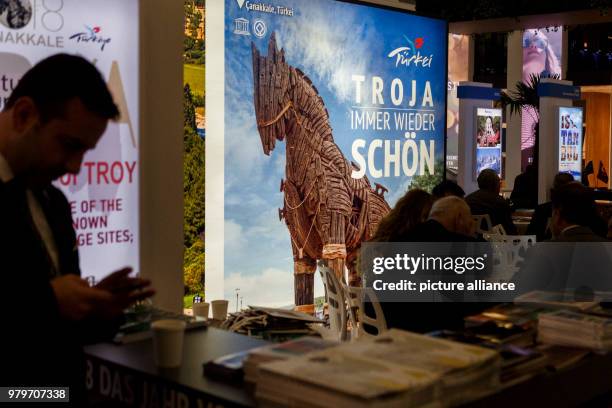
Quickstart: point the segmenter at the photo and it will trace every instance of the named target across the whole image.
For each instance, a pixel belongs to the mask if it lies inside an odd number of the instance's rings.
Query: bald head
[[[434,203],[430,212],[429,218],[438,222],[444,226],[448,231],[468,236],[473,235],[474,231],[474,222],[473,222],[470,209],[466,202],[461,198],[454,196],[448,196],[438,200]]]

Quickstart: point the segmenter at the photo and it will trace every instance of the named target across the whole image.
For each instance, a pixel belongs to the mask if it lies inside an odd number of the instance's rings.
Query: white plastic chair
[[[356,309],[358,322],[355,322],[354,326],[356,329],[354,334],[352,334],[351,339],[359,337],[375,337],[383,333],[388,330],[385,316],[377,296],[374,291],[370,288],[350,287],[346,286],[344,291],[349,292],[351,301],[358,306],[354,309],[351,304],[350,310],[352,312]],[[365,309],[364,305],[366,301],[370,302],[375,316],[369,316],[365,313]],[[374,329],[374,334],[365,330],[367,326]]]
[[[483,234],[491,231],[492,227],[492,223],[489,214],[484,214],[482,215],[472,215],[472,217],[476,225],[476,232],[479,234]],[[484,223],[484,227],[483,229],[483,225]]]
[[[330,328],[338,341],[345,341],[347,338],[347,314],[346,301],[344,291],[334,272],[322,262],[319,262],[319,269],[324,278],[323,280],[326,294],[326,298],[328,305],[328,309]]]
[[[493,255],[493,275],[488,279],[492,281],[510,281],[515,273],[520,269],[519,263],[524,260],[524,255],[528,249],[536,243],[536,235],[507,235],[486,233],[482,235],[485,240],[492,243]]]
[[[317,330],[324,338],[342,341],[349,340],[354,340],[361,336],[377,336],[388,329],[382,308],[374,291],[370,288],[352,287],[340,282],[333,271],[322,262],[319,262],[319,270],[323,278],[329,315],[330,329],[324,330]],[[375,316],[369,316],[365,313],[364,303],[367,299],[371,304]],[[371,334],[365,331],[366,326],[372,327]],[[349,334],[348,328],[349,322],[351,329]]]

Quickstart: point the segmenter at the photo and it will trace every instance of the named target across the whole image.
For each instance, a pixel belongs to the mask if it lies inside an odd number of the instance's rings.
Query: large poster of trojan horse
[[[314,276],[317,260],[324,259],[340,280],[344,280],[344,267],[348,265],[350,285],[359,285],[359,280],[354,261],[361,242],[373,236],[381,219],[389,212],[390,208],[383,195],[387,188],[379,184],[373,189],[367,177],[357,178],[351,177],[352,172],[358,170],[355,164],[349,162],[334,141],[327,109],[315,86],[306,74],[286,63],[283,50],[278,50],[274,33],[269,40],[268,55],[263,57],[253,43],[253,68],[254,102],[258,130],[260,135],[264,153],[268,155],[274,150],[277,140],[285,140],[286,178],[281,181],[280,189],[284,194],[283,208],[279,210],[279,218],[285,219],[290,235],[294,263],[295,305],[305,311],[314,305]]]
[[[407,190],[415,187],[430,188],[443,177],[445,141],[446,51],[447,35],[445,22],[387,9],[331,0],[272,0],[264,2],[225,0],[224,87],[224,166],[218,170],[207,166],[207,176],[222,173],[224,180],[223,211],[218,213],[224,221],[224,290],[226,299],[241,299],[243,305],[289,306],[308,311],[312,309],[313,297],[323,296],[322,285],[315,272],[318,259],[324,261],[349,284],[360,284],[353,265],[361,243],[373,236],[381,219]],[[207,227],[214,222],[216,207],[206,204]],[[214,253],[207,253],[206,262],[215,262]],[[212,126],[217,117],[207,116],[207,122]],[[208,42],[207,53],[216,45]],[[207,231],[207,242],[214,237]]]

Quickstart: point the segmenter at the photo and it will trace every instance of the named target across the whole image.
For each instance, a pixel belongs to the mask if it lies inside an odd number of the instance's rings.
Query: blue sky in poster
[[[328,0],[280,0],[260,2],[245,2],[241,9],[239,0],[226,0],[225,37],[225,280],[226,299],[235,299],[235,288],[240,288],[245,304],[289,305],[293,302],[293,268],[289,234],[284,223],[278,220],[278,208],[282,207],[283,197],[279,190],[280,180],[285,177],[284,170],[285,160],[284,143],[279,142],[269,157],[264,155],[257,130],[253,102],[251,40],[265,56],[271,32],[275,32],[279,46],[285,49],[287,62],[306,73],[319,91],[329,112],[334,139],[348,160],[357,161],[351,154],[352,142],[358,138],[366,140],[366,147],[375,139],[405,142],[404,131],[396,128],[394,115],[414,113],[414,109],[424,109],[433,119],[432,130],[415,132],[417,144],[422,140],[435,142],[435,162],[442,162],[444,153],[446,75],[446,23],[384,9]],[[389,114],[389,128],[381,130],[351,129],[351,114],[373,106],[382,114]],[[387,56],[392,50],[410,45],[416,46],[422,56],[432,57],[429,67],[396,65],[396,58]],[[369,181],[384,184],[390,190],[386,197],[392,206],[407,189],[411,180],[400,171],[401,177],[372,178],[368,168]],[[294,17],[249,10],[246,6],[255,3],[293,8]],[[373,76],[382,77],[384,105],[373,105],[371,88]],[[391,84],[396,77],[403,82],[404,97],[399,107],[391,102]],[[365,81],[361,90],[361,104],[356,103],[356,84],[352,79],[352,75],[364,75]],[[240,18],[248,20],[248,35],[235,34],[236,22]],[[254,34],[254,25],[258,19],[266,26],[266,33],[260,38]],[[433,107],[424,102],[426,81],[430,81]],[[376,151],[377,168],[383,168],[383,148]],[[416,80],[416,105],[411,108],[412,80]],[[361,150],[366,156],[367,147]]]

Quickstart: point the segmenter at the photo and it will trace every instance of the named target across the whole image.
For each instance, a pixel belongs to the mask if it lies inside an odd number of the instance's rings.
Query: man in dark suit
[[[552,201],[537,205],[526,233],[528,235],[535,235],[538,242],[550,239],[552,234],[549,228],[549,223],[552,218],[553,208]],[[594,232],[601,237],[605,237],[607,230],[604,220],[597,215],[594,205],[591,205],[582,210],[587,212],[585,221],[587,226]],[[561,172],[555,176],[551,192],[557,190],[562,186],[574,181],[573,176],[568,173]]]
[[[550,220],[552,216],[552,203],[551,201],[538,205],[535,210],[526,232],[527,235],[535,235],[538,242],[551,238],[551,233],[549,229]],[[552,189],[551,191],[559,188],[564,185],[573,181],[573,177],[571,174],[564,172],[560,172],[554,176]]]
[[[0,359],[0,386],[58,386],[69,387],[71,406],[86,407],[85,372],[82,344],[112,335],[123,310],[130,305],[153,294],[148,281],[129,277],[130,268],[125,268],[110,275],[92,288],[80,276],[77,246],[69,205],[63,194],[51,185],[51,181],[66,173],[78,174],[85,151],[95,147],[106,128],[109,119],[115,119],[119,113],[101,75],[92,64],[80,57],[60,54],[41,61],[24,75],[8,100],[4,111],[0,112],[0,260],[1,264],[0,307],[4,313]]]
[[[511,201],[513,202],[514,208],[534,208],[537,204],[538,187],[537,184],[537,169],[535,164],[529,164],[526,168],[525,172],[515,176],[514,187],[510,197]]]
[[[520,293],[538,290],[561,292],[587,289],[591,291],[612,291],[612,275],[609,270],[609,266],[612,261],[610,254],[610,246],[606,239],[594,233],[588,225],[594,203],[591,192],[579,182],[573,181],[552,190],[552,215],[551,228],[553,237],[549,242],[539,243],[529,250],[520,271],[514,279]]]
[[[551,191],[552,205],[551,230],[553,237],[550,241],[559,242],[605,242],[607,240],[593,231],[590,227],[592,223],[592,217],[595,212],[595,204],[590,191],[579,182],[573,181]]]
[[[512,222],[510,204],[499,195],[500,191],[501,182],[497,174],[492,169],[485,169],[480,172],[477,179],[479,190],[468,195],[465,199],[473,215],[481,215],[488,214],[493,225],[501,224],[506,232],[511,235],[516,234],[516,228]]]

